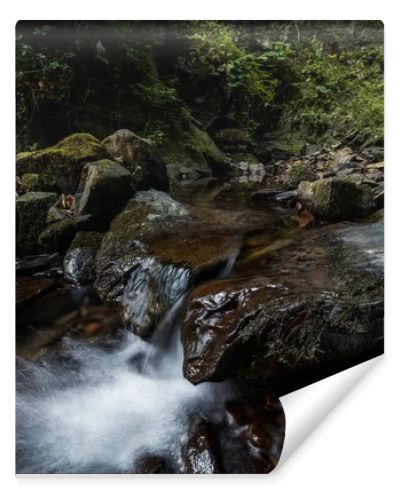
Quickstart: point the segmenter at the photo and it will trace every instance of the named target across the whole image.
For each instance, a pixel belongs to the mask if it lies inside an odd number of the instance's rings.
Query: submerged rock
[[[132,173],[132,184],[136,190],[143,190],[151,188],[168,191],[169,185],[167,173],[165,165],[157,146],[150,141],[140,137],[127,129],[121,129],[102,141],[109,155],[117,162],[127,167],[131,167]]]
[[[193,422],[189,429],[189,434],[185,457],[186,468],[186,472],[190,474],[212,474],[219,473],[220,471],[215,451],[215,444],[212,435],[210,424],[203,420]]]
[[[54,193],[34,192],[29,192],[17,198],[16,203],[16,237],[17,255],[23,255],[32,254],[38,252],[40,248],[38,240],[40,234],[46,226],[46,219],[49,208],[57,203],[58,195]]]
[[[86,163],[99,160],[107,157],[107,153],[103,145],[96,138],[89,134],[81,133],[77,133],[67,137],[54,146],[39,151],[18,153],[16,161],[17,169],[17,175],[21,176],[30,173],[39,175],[40,181],[62,192],[69,193],[74,193],[78,186],[82,170]]]
[[[363,181],[363,176],[359,175],[349,175],[347,176],[320,179],[314,182],[300,182],[298,189],[298,197],[303,207],[312,212],[315,216],[331,220],[350,220],[367,215],[374,207],[373,198],[373,194],[370,186]]]
[[[242,473],[269,473],[274,469],[280,458],[283,446],[285,434],[285,415],[279,399],[269,390],[259,391],[253,394],[243,387],[242,392],[244,396],[228,401],[225,406],[226,410],[226,418],[219,434],[219,447],[221,459],[221,466],[224,472],[233,474]]]
[[[17,307],[24,305],[41,296],[45,293],[52,289],[56,286],[58,282],[56,279],[47,277],[39,278],[23,275],[17,275],[16,280],[16,303]]]
[[[112,160],[101,160],[96,162],[87,164],[83,169],[81,181],[79,189],[78,202],[76,211],[78,215],[91,215],[91,220],[103,225],[114,216],[123,206],[132,193],[132,189],[130,179],[131,174],[128,170]]]

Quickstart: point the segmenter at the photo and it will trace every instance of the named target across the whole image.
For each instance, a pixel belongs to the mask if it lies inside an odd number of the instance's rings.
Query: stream
[[[196,472],[249,472],[245,465],[248,456],[265,459],[265,445],[259,445],[249,430],[253,424],[240,424],[236,410],[226,411],[239,400],[255,416],[258,403],[242,402],[253,392],[253,385],[243,385],[230,376],[223,382],[205,382],[194,385],[185,378],[182,368],[185,355],[183,347],[181,325],[189,297],[188,276],[186,272],[174,272],[149,260],[147,266],[153,266],[152,272],[164,273],[165,293],[173,299],[152,333],[150,340],[141,338],[125,325],[114,328],[118,333],[95,342],[59,332],[54,326],[58,320],[85,305],[88,309],[104,307],[91,290],[71,287],[40,298],[26,314],[30,323],[42,326],[29,328],[29,333],[21,335],[17,344],[17,390],[16,421],[17,473],[117,473],[148,472],[148,458],[153,459],[162,472],[187,472],[197,468]],[[252,209],[243,191],[231,185],[215,184],[213,199],[204,201],[204,185],[188,187],[174,194],[181,202],[203,200],[208,209],[250,211],[256,220],[260,219],[260,230],[241,233],[243,243],[240,250],[233,248],[224,265],[212,279],[217,282],[265,275],[270,281],[270,286],[296,287],[300,291],[310,288],[325,293],[328,280],[335,294],[345,282],[339,269],[346,275],[353,272],[383,273],[383,221],[359,224],[337,224],[327,228],[301,230],[293,219],[295,212],[292,208]],[[279,401],[263,408],[274,408],[273,420],[266,419],[275,430],[271,434],[275,438],[268,445],[268,471],[276,465],[283,445],[282,412]],[[138,316],[141,302],[149,293],[139,276],[132,274],[121,300],[127,314]],[[212,427],[218,451],[214,453],[202,448],[206,439],[187,438],[193,421],[205,422]]]

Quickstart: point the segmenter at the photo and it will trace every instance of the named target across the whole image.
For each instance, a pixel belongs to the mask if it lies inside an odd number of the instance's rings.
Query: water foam
[[[66,341],[64,349],[73,360],[73,369],[55,369],[55,360],[29,367],[24,379],[35,380],[34,386],[18,392],[17,399],[17,473],[125,473],[132,472],[138,460],[147,455],[163,456],[182,467],[180,456],[182,447],[187,434],[189,419],[193,415],[211,418],[221,403],[220,384],[202,384],[194,387],[182,375],[182,369],[176,370],[176,354],[155,358],[160,365],[150,363],[144,370],[142,361],[148,354],[152,346],[127,331],[124,343],[117,351],[109,352],[74,341]]]

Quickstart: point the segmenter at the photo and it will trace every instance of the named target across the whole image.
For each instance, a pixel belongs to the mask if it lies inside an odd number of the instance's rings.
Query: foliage
[[[292,96],[288,102],[284,103],[282,121],[283,127],[292,131],[300,130],[304,135],[317,137],[327,133],[344,140],[352,140],[360,143],[383,142],[383,54],[380,48],[365,48],[335,52],[325,51],[320,41],[314,39],[309,46],[299,48],[291,54],[288,64],[293,68],[296,78],[291,82]]]
[[[229,116],[238,127],[245,129],[254,143],[264,133],[299,134],[305,137],[321,138],[325,135],[359,143],[378,143],[383,141],[383,51],[381,39],[382,28],[368,22],[325,23],[321,22],[225,22],[217,21],[143,22],[132,21],[116,22],[75,21],[71,22],[22,22],[17,25],[16,52],[17,137],[20,147],[24,149],[46,146],[75,131],[89,132],[101,139],[118,128],[128,128],[161,144],[187,127],[193,119],[204,127],[214,116]]]

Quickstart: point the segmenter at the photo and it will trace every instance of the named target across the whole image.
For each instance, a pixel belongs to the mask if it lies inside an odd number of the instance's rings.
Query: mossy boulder
[[[68,250],[72,250],[76,248],[86,248],[97,252],[101,244],[101,242],[104,236],[104,233],[95,231],[79,231],[74,238]]]
[[[162,315],[173,305],[192,283],[203,277],[216,275],[237,250],[243,241],[240,233],[266,224],[264,214],[243,214],[236,211],[189,207],[174,200],[166,193],[150,190],[136,193],[119,214],[113,219],[96,256],[96,274],[95,289],[103,300],[119,302],[123,305],[126,321],[137,334],[144,336],[148,335]]]
[[[101,243],[103,237],[102,233],[91,231],[79,231],[72,242],[65,256],[63,261],[64,279],[69,282],[75,285],[80,286],[88,285],[93,283],[95,279],[95,259],[97,251]]]
[[[108,157],[103,144],[90,134],[81,133],[77,133],[67,137],[55,145],[38,151],[30,152],[23,152],[18,154],[16,160],[17,175],[21,176],[25,174],[39,174],[41,179],[48,184],[56,188],[59,192],[74,193],[78,187],[83,167],[87,163]]]
[[[363,182],[363,176],[355,174],[346,176],[328,178],[322,179],[312,182],[300,182],[298,189],[298,198],[303,207],[309,210],[316,216],[323,219],[332,220],[352,220],[367,215],[374,207],[373,192],[370,186]]]
[[[40,234],[38,239],[40,247],[45,251],[50,252],[58,252],[63,253],[67,250],[78,231],[87,227],[90,222],[90,215],[80,216],[76,216],[72,214],[59,221],[49,224]]]
[[[286,171],[283,176],[283,180],[286,185],[290,187],[294,188],[298,186],[300,182],[305,181],[314,181],[316,178],[316,176],[312,169],[301,161],[297,161],[291,165]]]
[[[138,136],[127,129],[120,129],[102,141],[110,157],[117,162],[129,168],[132,172],[132,183],[136,190],[142,190],[151,188],[168,191],[169,185],[166,168],[157,146],[148,140]]]
[[[19,197],[16,201],[16,239],[17,255],[23,255],[32,254],[38,252],[40,248],[38,241],[39,234],[42,232],[46,225],[46,219],[49,208],[57,202],[58,196],[56,193],[39,192],[29,192]]]
[[[27,192],[39,191],[42,192],[52,192],[55,188],[57,191],[57,186],[55,186],[51,178],[43,174],[32,173],[28,173],[23,175],[21,179],[23,188]]]
[[[133,191],[131,184],[131,174],[126,168],[111,160],[104,159],[93,163],[89,163],[84,167],[77,197],[78,201],[76,211],[78,215],[91,215],[92,222],[97,222],[104,225],[122,208]]]
[[[184,130],[174,132],[174,134],[167,138],[161,149],[167,167],[168,175],[172,181],[178,181],[184,179],[188,179],[192,180],[213,175],[219,176],[225,174],[228,169],[228,164],[224,155],[219,149],[208,133],[202,130],[190,122]]]

